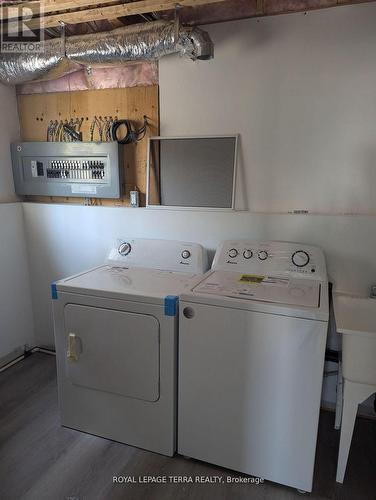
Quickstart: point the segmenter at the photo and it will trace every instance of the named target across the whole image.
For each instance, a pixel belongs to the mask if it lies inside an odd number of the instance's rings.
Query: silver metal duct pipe
[[[84,67],[118,65],[127,61],[144,60],[156,60],[168,54],[175,53],[186,55],[192,59],[209,59],[213,57],[213,44],[207,32],[195,27],[177,27],[175,23],[164,21],[157,21],[152,23],[146,23],[126,27],[107,32],[49,40],[44,43],[44,51],[40,53],[26,53],[18,54],[4,53],[0,54],[0,81],[7,84],[18,84],[38,80],[45,80],[54,79]]]

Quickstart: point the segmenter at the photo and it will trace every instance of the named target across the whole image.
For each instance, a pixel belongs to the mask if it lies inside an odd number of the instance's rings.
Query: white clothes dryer
[[[52,296],[57,359],[59,403],[62,425],[170,456],[176,451],[177,355],[178,297],[183,290],[191,288],[197,277],[206,270],[206,254],[201,245],[177,241],[133,239],[119,241],[111,251],[108,262],[104,265],[62,280],[52,285]]]

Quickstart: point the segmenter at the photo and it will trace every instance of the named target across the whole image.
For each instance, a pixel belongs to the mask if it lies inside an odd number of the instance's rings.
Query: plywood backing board
[[[107,205],[108,206],[129,205],[129,191],[136,186],[140,192],[140,198],[141,206],[145,204],[146,192],[147,138],[154,135],[158,135],[159,119],[158,86],[146,86],[121,89],[108,89],[25,95],[18,95],[18,105],[21,134],[22,141],[47,141],[47,127],[51,120],[62,120],[80,117],[84,118],[81,129],[84,141],[90,141],[90,126],[94,117],[103,117],[116,116],[120,119],[128,118],[138,127],[142,126],[144,114],[146,115],[150,124],[145,138],[137,144],[123,145],[124,157],[124,195],[120,200],[92,199],[91,204]],[[67,203],[85,203],[84,198],[40,197],[27,197],[28,201]],[[99,140],[97,128],[95,129],[94,140]]]

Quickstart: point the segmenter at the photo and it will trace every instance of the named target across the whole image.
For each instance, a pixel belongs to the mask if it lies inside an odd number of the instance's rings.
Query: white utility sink
[[[333,303],[337,332],[342,334],[342,364],[343,386],[343,405],[340,442],[336,481],[342,483],[344,478],[358,406],[370,396],[376,392],[376,299],[354,296],[345,294],[333,293]]]
[[[334,311],[336,322],[337,332],[342,334],[342,368],[343,378],[354,382],[373,385],[376,384],[376,299],[366,298],[342,294],[333,294],[333,301]]]

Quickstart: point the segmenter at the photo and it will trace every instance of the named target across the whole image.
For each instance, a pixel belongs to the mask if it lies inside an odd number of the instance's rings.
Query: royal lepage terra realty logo
[[[38,53],[43,52],[44,47],[44,43],[42,8],[40,2],[29,2],[25,5],[7,0],[0,0],[1,38],[1,44],[0,51],[3,53]]]

